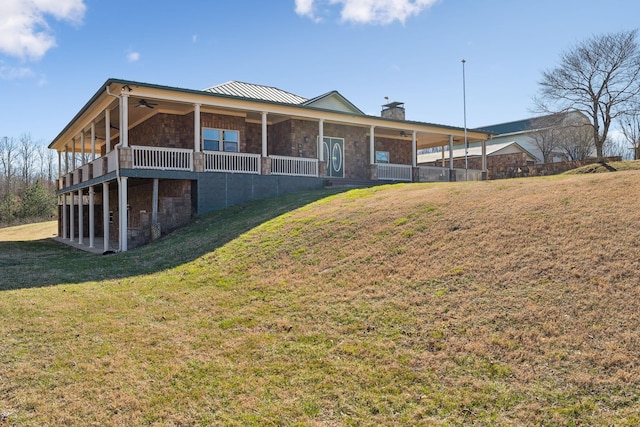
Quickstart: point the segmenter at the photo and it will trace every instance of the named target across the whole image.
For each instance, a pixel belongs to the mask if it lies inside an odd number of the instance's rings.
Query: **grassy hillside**
[[[467,425],[637,425],[640,421],[640,294],[640,228],[640,172],[466,183],[395,185],[338,193],[311,193],[220,212],[148,247],[115,256],[89,256],[47,241],[1,241],[6,230],[0,230],[0,337],[0,425]]]

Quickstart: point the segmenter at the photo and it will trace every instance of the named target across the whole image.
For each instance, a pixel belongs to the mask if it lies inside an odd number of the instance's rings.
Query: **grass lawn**
[[[636,243],[640,240],[640,171],[467,183],[391,185],[343,192],[316,192],[263,201],[218,212],[148,246],[122,254],[103,256],[91,255],[42,239],[52,233],[50,225],[37,232],[0,229],[0,425],[80,425],[84,426],[165,425],[631,425],[640,424],[640,251]]]

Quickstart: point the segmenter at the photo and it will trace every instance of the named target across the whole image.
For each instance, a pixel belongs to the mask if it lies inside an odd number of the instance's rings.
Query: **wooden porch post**
[[[118,208],[119,212],[119,232],[120,248],[122,252],[126,252],[128,249],[128,211],[127,207],[128,199],[128,182],[127,184],[128,178],[126,177],[120,177],[119,200],[119,204]]]
[[[83,166],[85,163],[85,137],[84,128],[81,133],[81,139],[80,137],[81,145],[81,153],[80,166]]]
[[[68,227],[67,206],[67,193],[63,193],[62,196],[62,238],[66,240],[68,237]]]
[[[95,122],[91,122],[91,142],[92,156],[92,160],[93,162],[96,158],[96,143],[95,126]]]
[[[69,211],[69,237],[70,241],[73,241],[75,237],[74,222],[75,222],[74,207],[74,199],[75,197],[73,192],[70,192]]]
[[[325,161],[324,156],[324,120],[320,118],[319,125],[319,132],[318,145],[318,149],[319,161]]]
[[[417,167],[417,146],[416,133],[415,129],[412,133],[412,167]]]
[[[106,109],[105,112],[105,129],[106,149],[106,153],[109,153],[111,150],[111,130],[110,109]]]
[[[201,130],[201,104],[196,103],[194,106],[194,152],[200,152]]]
[[[482,171],[485,175],[487,171],[487,161],[486,144],[486,140],[483,140],[482,143]]]
[[[65,144],[65,175],[69,173],[69,149],[68,144]]]
[[[109,250],[110,245],[109,238],[110,234],[109,223],[109,211],[110,213],[109,204],[109,182],[103,182],[103,244],[103,251],[106,252]]]
[[[95,194],[94,187],[90,185],[89,190],[89,247],[94,249],[95,243],[95,226],[94,222],[95,218],[95,205],[94,207],[95,199]]]
[[[71,143],[71,153],[72,157],[71,168],[72,171],[76,169],[76,161],[75,142],[75,138],[72,138]]]
[[[375,163],[375,137],[374,132],[375,126],[371,124],[370,129],[370,165],[374,165]]]
[[[267,157],[268,155],[268,150],[267,143],[268,145],[267,128],[267,112],[263,112],[261,113],[262,119],[262,157]]]
[[[82,245],[84,242],[84,221],[83,212],[84,208],[83,201],[83,191],[81,188],[78,192],[78,244]]]
[[[122,147],[128,147],[128,102],[129,94],[126,92],[122,92],[120,100],[120,114],[121,118],[120,125],[120,139]]]

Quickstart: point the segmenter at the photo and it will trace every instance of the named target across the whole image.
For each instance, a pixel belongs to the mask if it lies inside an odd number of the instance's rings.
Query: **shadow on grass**
[[[88,253],[49,239],[30,241],[16,241],[0,242],[0,291],[51,286],[69,283],[78,283],[123,278],[152,273],[172,268],[193,260],[222,246],[240,235],[261,224],[280,215],[326,197],[345,191],[347,189],[332,189],[293,194],[277,198],[261,200],[215,212],[197,220],[159,240],[143,247],[120,254],[108,255],[97,255]]]

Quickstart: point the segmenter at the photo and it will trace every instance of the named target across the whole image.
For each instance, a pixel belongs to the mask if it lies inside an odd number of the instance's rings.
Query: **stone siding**
[[[159,113],[129,130],[129,145],[163,147],[174,148],[193,149],[194,131],[194,118],[193,113],[182,115]]]

